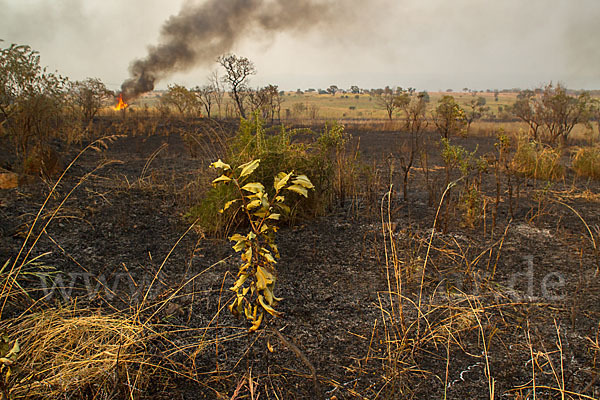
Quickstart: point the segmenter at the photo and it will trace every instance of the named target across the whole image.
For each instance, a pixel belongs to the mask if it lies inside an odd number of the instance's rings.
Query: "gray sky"
[[[427,90],[472,88],[477,89],[532,88],[551,81],[559,81],[571,88],[600,89],[600,0],[305,0],[311,4],[327,4],[331,12],[323,13],[321,20],[303,21],[292,29],[274,29],[266,31],[258,27],[248,28],[231,45],[230,51],[247,57],[255,63],[258,73],[251,81],[252,87],[274,83],[287,90],[327,87],[333,83],[345,89],[354,84],[366,88],[389,86],[411,86]],[[159,45],[161,28],[170,16],[178,14],[184,5],[189,8],[210,0],[0,0],[0,38],[5,40],[3,47],[10,43],[28,44],[40,52],[43,64],[72,79],[99,78],[115,90],[130,76],[128,68],[132,61],[147,56],[149,45]],[[168,83],[178,83],[189,87],[204,84],[209,73],[218,67],[213,59],[197,61],[189,71],[170,74],[157,84],[162,89]],[[246,0],[250,3],[273,2],[280,0]],[[296,16],[283,12],[281,16],[291,20]]]

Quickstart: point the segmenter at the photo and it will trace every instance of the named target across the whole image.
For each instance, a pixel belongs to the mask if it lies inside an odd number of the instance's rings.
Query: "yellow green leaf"
[[[259,295],[258,298],[259,302],[265,311],[274,316],[279,316],[280,314],[268,304],[265,301],[264,297],[261,295]]]
[[[274,284],[275,278],[268,270],[262,267],[258,266],[257,269],[256,276],[257,280],[257,284],[256,286],[258,290],[263,290],[270,286]]]
[[[237,242],[245,240],[247,238],[244,236],[239,234],[235,234],[230,237],[229,238],[230,241],[235,241]]]
[[[221,175],[221,176],[213,180],[212,183],[215,184],[219,182],[228,182],[232,180],[231,178],[226,176],[227,175]]]
[[[242,274],[236,282],[234,286],[229,289],[232,291],[237,292],[245,282],[248,279],[249,275],[247,274]]]
[[[240,166],[237,168],[242,169],[242,170],[240,174],[240,178],[242,178],[249,175],[259,166],[260,160],[261,159],[256,159]]]
[[[264,192],[264,187],[261,183],[257,182],[252,182],[254,183],[249,183],[243,186],[242,189],[249,192],[254,193],[260,193]]]
[[[290,173],[286,174],[284,173],[280,173],[275,177],[274,182],[274,187],[276,191],[278,191],[282,189],[287,183],[292,175],[291,171]]]
[[[225,170],[231,170],[231,169],[230,165],[223,162],[222,162],[220,158],[218,161],[211,163],[210,167],[215,168],[221,168]]]
[[[274,295],[273,295],[273,298],[274,302],[280,302],[284,299],[282,298],[275,297]]]
[[[261,312],[258,318],[254,321],[252,325],[249,329],[250,332],[253,332],[257,330],[260,326],[263,319],[263,317],[264,313]]]
[[[239,201],[239,199],[235,199],[235,200],[228,201],[224,206],[219,212],[222,213],[226,210],[232,205]]]
[[[305,197],[308,197],[308,192],[306,188],[300,185],[295,185],[297,184],[287,187],[288,191],[289,190],[297,193]]]
[[[283,202],[285,201],[285,197],[283,196],[276,196],[275,201],[278,202]]]
[[[257,199],[250,202],[246,205],[246,209],[249,210],[256,208],[262,205],[262,201]]]
[[[260,218],[265,218],[268,214],[268,210],[266,210],[263,208],[262,208],[257,212],[256,212],[252,214]]]
[[[290,207],[284,204],[278,204],[277,207],[278,207],[287,215],[288,213],[289,215],[291,211]]]
[[[267,303],[268,304],[273,304],[273,299],[274,297],[272,292],[270,288],[268,287],[263,290],[263,292],[264,296]]]
[[[274,214],[269,215],[267,219],[278,220],[279,220],[281,215],[276,213],[272,213]]]
[[[235,250],[233,251],[239,252],[245,249],[246,245],[247,244],[243,241],[239,241],[241,242],[237,242],[232,248]]]
[[[249,247],[245,253],[243,254],[241,258],[245,261],[250,263],[252,260],[252,247]]]
[[[306,175],[299,175],[292,181],[294,184],[302,186],[308,189],[314,189],[314,186]]]
[[[257,268],[256,277],[256,285],[257,289],[262,290],[266,289],[267,285],[267,278],[264,273],[264,272],[266,272],[259,267]]]
[[[269,262],[273,264],[277,263],[276,262],[276,261],[269,251],[265,250],[262,254],[267,260]]]

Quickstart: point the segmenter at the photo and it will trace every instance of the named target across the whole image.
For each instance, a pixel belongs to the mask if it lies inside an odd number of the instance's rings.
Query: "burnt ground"
[[[448,193],[433,234],[432,228],[445,182],[436,136],[428,133],[429,185],[418,161],[413,172],[408,201],[402,201],[399,155],[404,134],[396,132],[353,132],[360,140],[361,161],[379,171],[361,184],[375,192],[376,204],[369,203],[358,186],[346,204],[317,219],[279,230],[277,240],[281,252],[276,293],[285,299],[277,306],[284,316],[268,322],[270,329],[278,329],[293,346],[282,342],[271,330],[247,335],[244,321],[234,319],[225,307],[236,270],[236,256],[226,241],[207,237],[190,227],[184,216],[211,181],[208,165],[218,153],[221,141],[210,136],[214,129],[188,128],[201,138],[194,148],[184,134],[186,127],[154,126],[150,133],[119,138],[101,152],[88,151],[73,165],[40,216],[42,224],[49,220],[51,211],[77,186],[40,237],[30,256],[44,255],[39,262],[54,269],[53,282],[44,283],[35,277],[25,282],[36,298],[44,297],[47,304],[76,304],[108,310],[128,310],[139,305],[155,276],[146,304],[155,304],[176,293],[163,309],[150,308],[144,312],[158,330],[176,330],[168,339],[177,352],[158,340],[150,349],[156,359],[194,379],[168,373],[147,386],[141,396],[191,399],[232,398],[237,385],[250,370],[264,398],[326,398],[450,398],[489,398],[492,381],[495,398],[520,399],[533,398],[532,369],[536,371],[536,398],[600,398],[597,362],[600,313],[600,290],[597,254],[585,224],[566,204],[578,212],[598,241],[600,184],[576,178],[569,172],[563,181],[550,183],[518,179],[509,202],[505,175],[500,174],[500,203],[493,223],[497,183],[493,169],[482,174],[482,188],[488,203],[484,221],[465,227],[456,195],[461,183]],[[0,261],[15,258],[36,215],[55,181],[50,178],[0,192]],[[494,151],[494,137],[454,138],[455,142],[482,155]],[[394,243],[402,286],[402,318],[396,284],[390,237]],[[385,199],[392,163],[395,189],[389,209]],[[25,301],[12,304],[7,313],[14,315],[30,305]],[[65,166],[78,152],[64,147],[61,153]],[[300,353],[315,367],[319,388],[315,389],[309,368]],[[383,198],[387,228],[383,236],[379,203]],[[111,124],[99,126],[110,134]],[[33,232],[40,233],[40,221]]]

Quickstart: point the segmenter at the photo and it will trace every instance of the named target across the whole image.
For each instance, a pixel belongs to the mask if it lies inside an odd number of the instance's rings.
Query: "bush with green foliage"
[[[28,157],[30,151],[46,147],[51,137],[58,134],[63,123],[63,108],[66,98],[65,94],[67,79],[55,73],[51,73],[41,66],[39,54],[28,46],[14,44],[0,50],[0,124],[13,141],[17,155],[24,159]]]
[[[433,121],[442,137],[447,139],[451,135],[462,134],[466,132],[467,121],[466,116],[464,111],[451,95],[444,95],[438,102],[434,112],[432,114]]]
[[[567,89],[561,84],[554,85],[551,83],[535,91],[525,90],[520,92],[515,103],[511,108],[512,113],[517,117],[529,125],[529,133],[534,141],[543,140],[554,146],[558,143],[565,144],[574,128],[578,123],[587,124],[594,112],[593,102],[588,92],[582,92],[577,95],[571,95]]]
[[[309,199],[298,195],[289,197],[290,214],[284,217],[285,222],[292,224],[299,220],[306,220],[324,214],[336,198],[342,198],[351,184],[352,177],[343,172],[351,160],[345,156],[345,146],[349,138],[340,125],[327,126],[313,144],[291,143],[294,132],[281,127],[272,132],[267,132],[261,119],[256,115],[250,120],[242,119],[237,134],[230,142],[224,161],[234,169],[243,164],[256,159],[260,159],[260,165],[253,174],[255,181],[266,183],[268,188],[274,177],[282,170],[293,171],[310,176],[315,188],[314,194]],[[235,198],[236,193],[226,186],[217,186],[210,189],[196,206],[192,207],[186,216],[190,221],[195,221],[206,235],[224,237],[235,227],[246,223],[242,217],[232,209],[221,214],[217,213],[223,204]]]
[[[482,157],[476,157],[477,149],[471,152],[459,145],[452,145],[448,139],[442,138],[442,159],[444,160],[446,172],[446,186],[453,185],[450,181],[453,170],[458,168],[460,175],[459,179],[462,183],[460,191],[458,195],[458,210],[461,211],[464,226],[474,228],[481,221],[483,209],[483,196],[480,189],[481,179],[481,174],[487,171],[488,167],[488,163],[486,159]]]

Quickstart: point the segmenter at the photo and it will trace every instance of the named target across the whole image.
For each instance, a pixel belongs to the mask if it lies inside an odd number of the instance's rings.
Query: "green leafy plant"
[[[274,316],[280,315],[273,307],[282,299],[275,297],[274,292],[276,273],[275,266],[279,253],[274,236],[278,229],[277,224],[283,213],[290,213],[290,208],[285,204],[287,191],[308,197],[308,191],[315,188],[306,175],[295,175],[293,171],[288,173],[280,172],[274,177],[273,190],[270,195],[262,182],[248,182],[249,178],[260,165],[260,158],[241,165],[235,169],[220,160],[210,166],[223,171],[222,175],[214,180],[212,184],[233,186],[237,194],[236,198],[227,202],[220,212],[236,206],[247,220],[250,230],[246,235],[234,234],[228,239],[236,244],[232,248],[241,255],[241,263],[235,284],[229,289],[236,293],[236,297],[229,306],[229,310],[236,316],[243,314],[252,324],[250,331],[256,331],[262,323],[265,311]]]
[[[462,211],[464,227],[474,228],[478,225],[482,217],[482,213],[483,201],[481,191],[474,185],[472,185],[462,192],[459,203],[459,209]]]
[[[438,101],[438,104],[434,112],[432,113],[433,121],[442,137],[446,139],[451,135],[458,134],[462,134],[466,132],[467,122],[465,112],[455,100],[453,96],[445,95]]]
[[[4,48],[0,48],[0,116],[3,128],[13,141],[17,155],[23,160],[27,158],[36,148],[46,149],[51,138],[58,135],[64,123],[62,109],[65,102],[65,92],[67,84],[67,79],[55,73],[49,72],[40,65],[40,55],[28,46],[14,44]]]
[[[340,183],[344,189],[350,186],[348,169],[343,177],[338,176],[338,159],[343,161],[351,157],[343,158],[345,149],[339,142],[344,140],[341,130],[326,129],[314,144],[292,143],[292,138],[297,132],[283,127],[266,130],[260,117],[255,114],[254,118],[246,120],[242,119],[237,134],[229,142],[222,160],[234,168],[252,160],[261,159],[260,165],[253,173],[253,180],[266,183],[281,171],[301,171],[311,177],[311,181],[315,186],[313,194],[308,199],[301,196],[294,196],[287,201],[291,211],[289,215],[282,215],[282,222],[292,225],[299,221],[310,219],[323,214],[336,198],[341,196]],[[231,208],[222,213],[218,213],[224,203],[236,198],[236,193],[231,186],[216,185],[206,192],[198,204],[194,205],[185,216],[190,222],[197,221],[197,227],[210,236],[225,237],[235,228],[245,224],[241,215]]]
[[[475,156],[477,148],[472,152],[470,152],[460,145],[452,145],[448,139],[444,138],[441,139],[442,149],[441,155],[445,165],[446,173],[446,185],[448,185],[450,181],[450,175],[455,168],[458,167],[462,176],[467,176],[478,167],[478,162]]]

